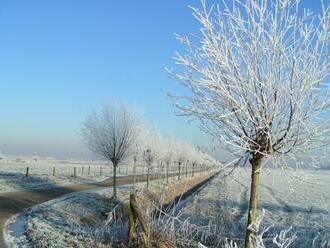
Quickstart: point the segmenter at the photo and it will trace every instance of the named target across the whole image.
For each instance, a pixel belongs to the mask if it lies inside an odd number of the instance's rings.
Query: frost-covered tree
[[[201,169],[200,167],[202,163],[203,165],[203,162],[206,162],[205,156],[200,150],[196,149],[195,148],[195,152],[191,159],[191,167],[192,165],[191,171],[191,175],[193,178],[196,170],[200,170]]]
[[[38,162],[39,160],[39,156],[34,155],[32,158],[34,162]]]
[[[110,104],[112,105],[105,106],[103,110],[99,113],[94,112],[88,116],[83,124],[82,131],[82,135],[86,145],[90,150],[104,159],[112,162],[113,168],[113,194],[114,198],[117,198],[116,182],[117,178],[116,174],[118,165],[127,158],[137,136],[139,131],[139,121],[136,112],[126,106],[119,104]]]
[[[133,164],[133,171],[132,169],[133,177],[133,183],[135,186],[136,180],[136,176],[137,170],[136,172],[138,159],[139,151],[139,146],[138,142],[134,142],[136,143],[133,146],[133,158],[132,156]]]
[[[144,144],[143,146],[142,157],[143,161],[146,163],[147,167],[147,188],[149,188],[150,180],[150,174],[153,169],[153,166],[156,161],[160,158],[161,154],[161,148],[163,140],[162,139],[161,135],[153,130],[145,128],[142,133],[143,140]]]
[[[170,137],[165,140],[164,148],[163,159],[165,163],[166,169],[166,182],[169,183],[169,175],[171,164],[173,161],[175,151],[173,150],[175,149],[174,147],[175,141],[173,137]]]
[[[252,166],[251,181],[251,188],[248,219],[249,226],[256,221],[261,169],[268,161],[285,161],[298,158],[301,154],[320,147],[329,137],[329,86],[328,79],[330,69],[329,50],[330,6],[323,6],[318,16],[307,10],[302,10],[299,4],[300,0],[266,0],[244,1],[239,0],[223,1],[217,7],[207,8],[204,0],[202,0],[202,9],[192,8],[193,14],[201,25],[200,34],[190,37],[178,36],[179,41],[183,43],[186,50],[175,55],[174,60],[179,67],[171,74],[187,88],[187,94],[180,96],[174,96],[175,104],[182,114],[200,121],[202,129],[221,143],[222,147],[247,158]],[[245,246],[251,248],[252,231],[248,227]]]
[[[181,180],[182,178],[183,166],[187,161],[189,159],[188,157],[188,153],[187,149],[188,145],[187,143],[181,141],[177,141],[175,145],[175,160],[177,163],[178,176],[178,180]]]
[[[143,159],[147,165],[147,188],[149,188],[150,178],[150,172],[152,169],[152,165],[155,159],[155,156],[154,149],[150,148],[143,150]]]

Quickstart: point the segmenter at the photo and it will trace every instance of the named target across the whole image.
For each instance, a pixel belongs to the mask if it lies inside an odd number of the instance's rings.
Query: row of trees
[[[170,172],[175,170],[178,175],[179,181],[184,173],[187,177],[188,171],[192,173],[192,177],[195,170],[200,170],[201,168],[210,167],[216,165],[216,161],[212,156],[188,143],[170,136],[166,138],[159,133],[151,129],[142,129],[137,141],[138,147],[137,153],[141,161],[147,165],[147,187],[149,186],[150,178],[150,173],[154,168],[164,173],[167,181],[168,182]]]
[[[117,198],[117,168],[124,162],[129,161],[133,168],[133,174],[136,174],[137,163],[146,165],[147,173],[147,187],[149,187],[151,173],[155,169],[165,174],[167,182],[171,171],[177,171],[179,181],[184,171],[187,176],[188,167],[193,175],[194,171],[199,169],[216,165],[216,161],[212,156],[188,143],[172,137],[165,137],[158,132],[149,128],[143,127],[140,118],[136,112],[127,106],[119,104],[106,105],[100,113],[95,112],[89,115],[83,123],[82,134],[85,143],[91,151],[100,157],[112,163],[113,167],[113,196]]]

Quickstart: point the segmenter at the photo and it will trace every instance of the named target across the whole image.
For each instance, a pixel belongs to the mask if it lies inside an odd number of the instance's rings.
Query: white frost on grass
[[[13,217],[7,222],[5,230],[5,239],[10,247],[16,248],[25,247],[56,247],[60,248],[73,247],[101,247],[107,240],[119,238],[116,242],[120,243],[120,237],[124,235],[121,232],[124,228],[112,229],[107,225],[107,214],[111,211],[114,206],[111,200],[112,196],[112,187],[106,187],[108,188],[90,190],[79,192],[71,193],[64,196],[35,206]],[[118,186],[118,196],[121,201],[128,200],[131,185]],[[162,185],[162,181],[152,181],[150,187],[158,187]],[[137,183],[136,187],[142,187],[146,183]],[[114,236],[114,231],[118,232]]]
[[[300,170],[296,172],[302,178],[306,178],[306,181],[299,180],[288,177],[289,171],[277,169],[273,169],[271,173],[264,172],[262,175],[259,209],[265,209],[265,215],[262,221],[262,229],[269,226],[273,226],[264,235],[265,247],[273,247],[273,238],[283,230],[289,229],[291,227],[290,234],[298,236],[293,245],[289,247],[309,248],[313,247],[318,248],[330,240],[330,171]],[[214,232],[238,243],[240,247],[244,240],[246,225],[249,194],[250,175],[248,169],[238,168],[235,173],[226,178],[220,176],[216,178],[206,187],[193,198],[194,199],[184,206],[181,212],[181,218],[185,219],[189,218],[190,222],[198,226],[210,226],[215,229]]]
[[[275,168],[271,173],[262,173],[260,209],[265,209],[265,214],[260,227],[264,248],[277,247],[274,240],[279,243],[296,236],[294,243],[290,248],[316,248],[325,247],[330,237],[330,219],[329,212],[330,202],[329,181],[330,171],[319,171],[303,170],[296,172],[307,179],[306,183],[295,179],[288,179],[288,171],[283,171]],[[108,212],[111,208],[111,201],[112,191],[108,189],[102,189],[70,194],[55,200],[37,206],[20,215],[15,224],[15,220],[11,220],[8,233],[6,237],[18,247],[43,247],[42,245],[50,247],[56,242],[56,247],[66,247],[73,244],[79,247],[86,247],[104,244],[104,240],[109,240],[117,237],[119,243],[125,228],[107,229],[106,222]],[[234,173],[224,178],[222,174],[210,182],[200,191],[195,195],[182,202],[178,217],[189,226],[193,225],[209,231],[217,236],[227,240],[227,247],[236,247],[234,243],[241,247],[245,236],[250,177],[249,171],[239,167]],[[130,186],[120,186],[119,195],[121,199],[127,199]],[[212,248],[212,235],[201,243]],[[152,182],[151,187],[160,187],[159,183]],[[195,240],[199,241],[197,235]],[[267,228],[268,232],[263,233]],[[230,241],[234,246],[230,246]]]

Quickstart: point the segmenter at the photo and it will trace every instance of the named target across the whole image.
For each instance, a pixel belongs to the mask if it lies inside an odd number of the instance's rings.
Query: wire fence
[[[61,161],[48,161],[44,160],[36,161],[14,160],[2,160],[0,163],[0,174],[18,174],[26,177],[33,176],[62,177],[81,178],[91,178],[95,179],[100,178],[108,178],[113,176],[113,166],[110,164],[105,162],[101,162]],[[178,177],[187,177],[192,176],[196,173],[207,170],[205,166],[201,165],[189,166],[188,164],[179,166],[173,163],[167,168],[163,162],[152,164],[149,168],[146,164],[138,163],[133,167],[133,163],[126,163],[120,164],[117,168],[117,176],[146,174],[149,173],[154,175],[179,174]]]

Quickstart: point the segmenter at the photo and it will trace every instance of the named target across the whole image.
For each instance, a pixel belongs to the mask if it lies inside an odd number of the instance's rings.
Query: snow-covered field
[[[122,238],[127,234],[113,232],[122,230],[122,228],[115,228],[107,226],[108,214],[114,208],[115,204],[112,200],[112,188],[108,188],[84,191],[75,193],[68,194],[64,196],[33,207],[20,214],[17,215],[10,219],[4,232],[5,239],[9,247],[19,248],[28,247],[56,247],[60,248],[73,247],[109,247],[103,245],[104,240],[110,241],[110,239],[115,240]],[[132,185],[118,186],[118,197],[123,202],[128,200]],[[154,188],[165,187],[163,180],[150,182],[150,189]],[[136,187],[143,187],[146,183],[137,183]]]
[[[11,231],[4,236],[11,247],[89,247],[91,243],[90,237],[83,232],[84,227],[87,226],[91,229],[103,226],[107,218],[107,214],[111,208],[111,204],[112,190],[108,188],[100,190],[94,190],[69,194],[60,198],[38,205],[28,210],[12,219],[13,224],[9,225]],[[126,196],[124,191],[128,191],[128,186],[119,186],[119,197],[122,198]],[[84,219],[81,219],[83,215]]]
[[[277,169],[270,169],[262,173],[262,182],[260,197],[260,208],[265,210],[265,215],[262,221],[261,232],[265,227],[273,226],[264,236],[266,243],[270,243],[273,237],[282,230],[292,228],[288,234],[297,236],[292,247],[301,248],[322,247],[321,243],[326,241],[330,242],[330,171],[322,171],[306,170],[292,171]],[[180,214],[180,218],[184,219],[189,218],[190,221],[198,226],[212,226],[220,236],[233,240],[239,243],[243,242],[245,233],[247,217],[247,211],[249,195],[250,173],[249,169],[239,168],[227,177],[219,176],[213,180],[210,184],[188,202],[186,202]],[[277,247],[270,245],[266,247]]]
[[[330,242],[330,171],[301,170],[295,171],[276,169],[263,170],[260,197],[260,208],[266,211],[261,223],[260,232],[271,226],[271,227],[263,236],[266,247],[278,247],[273,244],[272,239],[281,231],[291,229],[286,236],[296,236],[294,244],[288,248],[313,248],[330,247],[321,245]],[[112,193],[112,189],[102,189],[70,194],[55,200],[37,206],[19,215],[17,220],[11,220],[10,233],[5,236],[23,247],[42,245],[39,247],[53,247],[55,241],[57,247],[65,247],[72,242],[72,247],[102,247],[100,241],[124,236],[114,233],[122,228],[108,230],[106,225],[107,213],[113,207],[110,200]],[[234,240],[241,247],[245,235],[249,194],[250,172],[248,168],[237,168],[233,172],[229,169],[212,180],[195,195],[188,198],[179,204],[181,209],[176,212],[178,218],[186,222],[188,221],[196,227],[204,227],[223,239]],[[120,200],[127,199],[130,186],[120,186]],[[157,182],[152,182],[153,187],[159,187]],[[209,245],[215,240],[211,239]]]
[[[0,192],[7,192],[25,189],[30,189],[51,187],[68,184],[81,183],[87,183],[101,181],[112,176],[112,166],[111,166],[105,162],[99,161],[86,161],[64,160],[58,160],[50,158],[46,159],[20,158],[11,157],[0,160]],[[132,167],[127,164],[124,164],[119,167],[118,175],[132,174]],[[136,172],[141,174],[143,166],[139,166]],[[26,177],[27,166],[29,169],[29,176]],[[74,169],[76,172],[76,176],[74,176]]]

